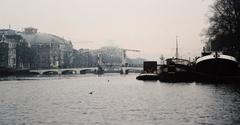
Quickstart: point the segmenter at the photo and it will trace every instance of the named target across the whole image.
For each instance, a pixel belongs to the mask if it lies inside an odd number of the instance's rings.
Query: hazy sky
[[[20,30],[25,27],[35,27],[39,29],[39,32],[45,32],[61,36],[73,42],[75,48],[89,48],[93,49],[108,45],[112,45],[124,48],[143,50],[141,53],[133,53],[129,52],[129,54],[139,56],[144,56],[145,58],[158,60],[158,59],[162,53],[166,57],[172,57],[175,53],[175,43],[176,35],[179,35],[179,45],[180,55],[183,57],[194,56],[198,55],[201,51],[203,44],[201,41],[203,39],[200,35],[203,29],[207,28],[208,22],[207,15],[209,11],[209,6],[212,2],[212,0],[0,0],[1,5],[0,10],[0,28],[8,28],[9,23],[13,29]]]

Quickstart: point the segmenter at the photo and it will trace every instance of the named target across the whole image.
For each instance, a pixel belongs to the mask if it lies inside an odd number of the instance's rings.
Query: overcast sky
[[[12,29],[22,30],[20,29],[22,28],[31,26],[39,29],[39,32],[44,32],[58,35],[72,41],[75,49],[84,48],[88,48],[93,49],[108,45],[117,46],[123,48],[138,49],[143,51],[140,53],[129,52],[130,55],[141,56],[150,59],[158,60],[158,59],[162,53],[166,57],[172,57],[175,53],[175,43],[176,35],[179,36],[179,48],[181,57],[196,56],[200,54],[203,44],[201,41],[203,39],[200,35],[203,29],[207,28],[208,22],[207,14],[209,13],[209,6],[212,2],[212,0],[0,0],[1,5],[0,10],[0,28],[7,28],[10,24]]]

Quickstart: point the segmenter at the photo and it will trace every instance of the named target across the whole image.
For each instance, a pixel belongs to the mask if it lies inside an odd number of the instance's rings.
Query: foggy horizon
[[[93,49],[97,49],[104,46],[116,46],[122,48],[142,50],[141,54],[128,52],[128,56],[141,57],[151,60],[157,60],[158,62],[160,56],[171,57],[175,56],[175,46],[176,36],[179,36],[179,54],[184,58],[199,56],[203,46],[201,34],[203,33],[204,28],[207,28],[208,22],[209,7],[213,1],[196,0],[198,1],[186,0],[179,1],[173,0],[166,1],[160,0],[124,0],[120,1],[106,0],[99,1],[93,0],[86,1],[82,0],[73,0],[69,1],[63,0],[50,0],[52,1],[44,0],[40,1],[22,0],[17,1],[11,0],[0,0],[2,4],[0,13],[2,16],[0,28],[2,29],[7,28],[11,25],[11,29],[20,30],[26,27],[32,27],[37,28],[39,32],[57,35],[66,39],[67,40],[71,40],[75,49],[86,48]]]

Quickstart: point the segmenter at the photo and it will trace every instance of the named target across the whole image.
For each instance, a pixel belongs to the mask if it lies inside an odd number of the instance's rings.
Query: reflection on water
[[[15,78],[2,79],[0,82],[0,125],[46,125],[88,125],[92,124],[103,125],[152,125],[162,124],[166,125],[179,124],[185,125],[200,124],[240,124],[240,89],[235,86],[223,84],[219,85],[194,83],[179,83],[175,84],[155,82],[145,82],[135,80],[136,74],[121,76],[118,74],[108,74],[103,76],[87,75],[43,77]]]

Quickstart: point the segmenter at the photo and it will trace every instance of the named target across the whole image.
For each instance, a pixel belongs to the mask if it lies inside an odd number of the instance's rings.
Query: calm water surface
[[[87,75],[52,77],[13,78],[9,80],[0,81],[0,125],[160,125],[172,125],[176,124],[181,125],[201,124],[200,125],[240,124],[240,88],[230,85],[224,84],[218,85],[194,83],[178,83],[176,84],[156,82],[145,82],[135,80],[136,74],[124,76],[117,74],[107,74],[100,77],[93,75]]]

